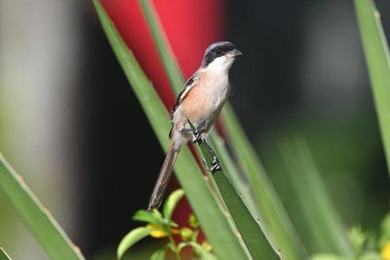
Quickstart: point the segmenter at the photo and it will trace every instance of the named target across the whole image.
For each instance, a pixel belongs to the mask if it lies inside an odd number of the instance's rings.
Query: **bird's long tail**
[[[161,206],[167,187],[169,183],[177,157],[180,148],[175,145],[173,139],[172,139],[167,153],[164,162],[162,166],[152,194],[148,206],[148,211],[149,211],[155,208],[159,208]]]

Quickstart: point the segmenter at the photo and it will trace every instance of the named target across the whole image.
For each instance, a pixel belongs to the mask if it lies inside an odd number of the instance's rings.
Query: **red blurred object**
[[[168,40],[179,64],[185,78],[188,78],[199,67],[204,51],[210,43],[223,39],[223,20],[224,11],[223,0],[154,0],[153,3],[158,14]],[[103,0],[103,5],[117,28],[122,37],[134,54],[168,108],[172,108],[175,100],[175,96],[171,90],[168,79],[164,70],[146,23],[143,17],[142,11],[138,1],[134,0]],[[175,213],[175,218],[181,225],[185,225],[190,212],[191,211],[187,203],[181,203]]]
[[[210,43],[222,39],[223,31],[223,0],[156,0],[151,2],[153,2],[169,42],[176,57],[185,78],[190,76],[197,68],[200,65],[204,50]],[[168,108],[172,108],[175,99],[173,94],[170,89],[169,82],[153,42],[138,1],[134,0],[103,0],[103,4],[107,11],[126,43],[133,52],[144,70],[153,83],[160,96]]]

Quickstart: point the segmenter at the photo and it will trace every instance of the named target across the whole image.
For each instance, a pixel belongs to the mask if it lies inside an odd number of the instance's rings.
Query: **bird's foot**
[[[212,160],[210,169],[209,169],[211,173],[214,173],[220,170],[221,170],[221,166],[219,160],[218,162],[218,158],[214,155],[216,154],[213,154],[213,160]]]
[[[195,143],[199,143],[199,144],[203,142],[206,142],[206,135],[202,132],[197,131],[193,133],[193,135],[192,142]]]

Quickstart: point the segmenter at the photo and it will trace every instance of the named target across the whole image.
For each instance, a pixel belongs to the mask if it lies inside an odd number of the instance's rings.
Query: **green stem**
[[[174,252],[175,257],[177,260],[181,260],[180,252],[177,245],[176,244],[174,240],[172,235],[170,233],[168,236],[170,243],[169,243],[171,247],[173,254]]]
[[[165,230],[165,231],[168,235],[169,243],[170,247],[172,250],[177,260],[181,260],[180,253],[180,251],[175,241],[171,232],[171,229],[168,223],[165,223],[163,226]]]

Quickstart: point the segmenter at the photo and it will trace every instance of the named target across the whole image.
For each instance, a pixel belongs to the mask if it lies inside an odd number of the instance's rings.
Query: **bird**
[[[186,82],[183,89],[178,96],[171,115],[171,122],[172,126],[169,134],[170,142],[169,147],[151,196],[149,202],[147,210],[158,209],[161,205],[169,183],[180,148],[191,140],[194,142],[206,140],[208,134],[220,112],[229,94],[230,89],[229,76],[229,71],[237,57],[243,55],[232,42],[226,41],[214,42],[206,49],[200,66]]]

